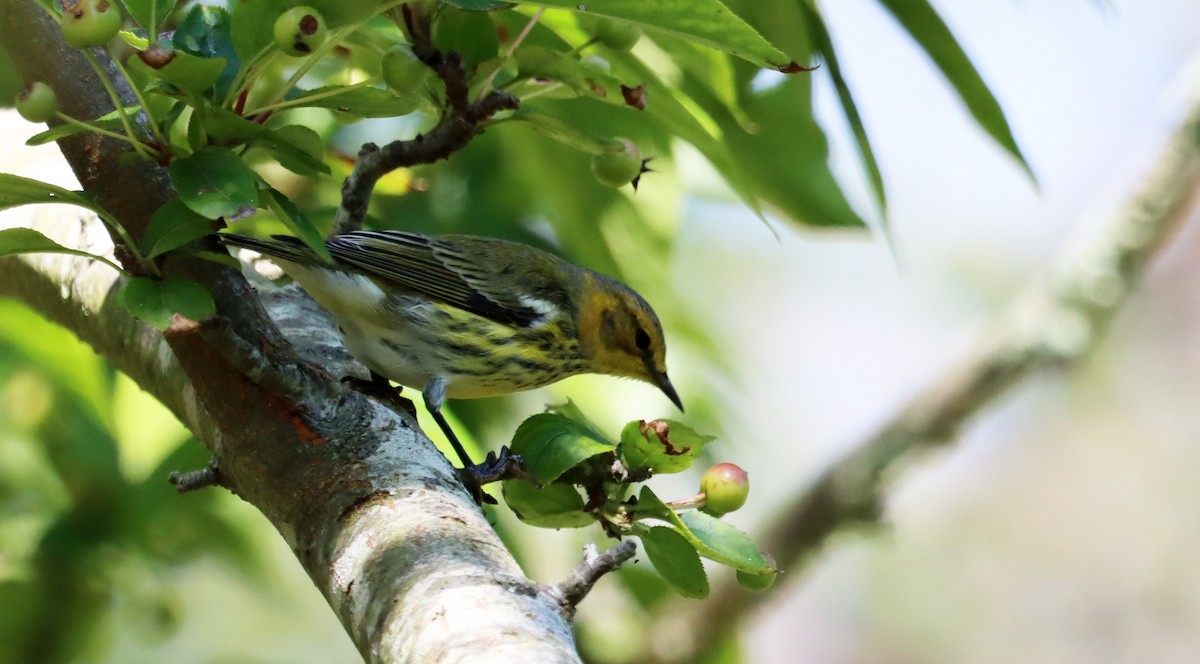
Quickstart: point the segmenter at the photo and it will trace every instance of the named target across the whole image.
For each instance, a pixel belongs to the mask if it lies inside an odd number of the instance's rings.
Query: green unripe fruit
[[[398,95],[407,95],[416,93],[424,84],[431,70],[414,54],[410,45],[401,44],[388,49],[384,54],[381,61],[383,79],[390,88]]]
[[[629,23],[592,15],[581,15],[580,20],[580,26],[587,32],[593,35],[596,40],[603,45],[615,51],[627,51],[633,48],[640,39],[643,33],[640,27]]]
[[[296,6],[282,13],[274,22],[274,39],[277,46],[286,54],[296,57],[303,57],[313,52],[323,44],[328,36],[326,23],[322,15],[314,8],[307,6]]]
[[[719,463],[708,469],[701,478],[700,489],[705,495],[705,504],[702,510],[707,513],[718,516],[737,510],[746,502],[749,490],[748,474],[737,465],[729,463]]]
[[[592,156],[590,165],[593,175],[600,183],[614,188],[628,184],[641,173],[642,165],[642,159],[640,149],[633,142],[626,139],[621,139],[622,149],[615,151],[606,151]]]
[[[50,86],[43,82],[37,81],[19,91],[15,99],[15,107],[19,114],[28,121],[38,123],[46,122],[53,118],[57,111],[57,101],[56,94]]]
[[[70,45],[77,48],[85,48],[103,46],[115,37],[121,29],[123,20],[119,7],[111,0],[66,0],[60,20],[64,40]]]
[[[747,590],[758,591],[766,590],[773,586],[778,576],[778,572],[774,571],[770,573],[760,575],[752,574],[738,570],[736,573],[736,579],[739,585]],[[772,555],[763,553],[764,557],[769,561],[772,567],[776,566]]]

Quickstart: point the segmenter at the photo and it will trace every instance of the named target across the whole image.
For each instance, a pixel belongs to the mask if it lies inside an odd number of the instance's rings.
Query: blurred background
[[[822,7],[888,186],[891,247],[878,234],[805,230],[760,220],[728,194],[703,160],[683,149],[663,175],[648,177],[631,203],[662,225],[649,240],[612,218],[597,222],[612,252],[595,267],[620,270],[664,315],[672,377],[689,407],[685,422],[720,438],[710,449],[714,461],[737,461],[752,477],[750,503],[727,519],[753,534],[821,469],[862,440],[966,352],[1023,285],[1048,269],[1064,246],[1116,213],[1200,88],[1200,4],[1187,0],[934,3],[1001,103],[1037,182],[980,131],[922,51],[874,1],[842,0]],[[1035,375],[972,422],[956,446],[907,469],[887,502],[886,528],[837,536],[808,567],[788,572],[740,633],[741,661],[775,663],[1194,662],[1200,650],[1200,501],[1200,297],[1200,231],[1192,222],[1162,253],[1094,353],[1071,372]],[[220,489],[176,497],[165,474],[205,464],[205,452],[163,409],[72,337],[10,301],[0,300],[0,661],[16,661],[62,648],[80,662],[353,662],[358,653],[266,519]],[[652,387],[582,376],[549,389],[496,401],[452,404],[480,445],[497,448],[523,418],[569,396],[614,436],[627,419],[676,416]],[[659,601],[644,562],[599,586],[579,611],[580,644],[591,662],[624,662],[670,653],[670,638],[640,633]],[[431,180],[429,195],[399,196],[394,225],[433,230],[441,219],[503,217],[504,209],[455,211],[492,165],[483,156],[456,177]],[[576,563],[587,533],[540,531],[518,524],[502,507],[493,518],[533,579],[554,582]],[[825,71],[813,73],[819,122],[830,137],[834,169],[862,215],[872,216],[852,142]],[[31,127],[5,109],[0,114],[1,170],[64,184],[71,182],[54,147],[24,148]],[[655,479],[657,494],[677,498],[695,492],[695,474]],[[502,127],[484,136],[476,157],[515,148]],[[346,151],[379,129],[366,121],[337,134]],[[552,244],[550,229],[532,223],[515,234]]]

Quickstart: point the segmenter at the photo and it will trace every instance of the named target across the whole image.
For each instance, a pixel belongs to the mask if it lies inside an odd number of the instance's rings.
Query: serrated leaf
[[[796,71],[797,63],[765,40],[756,30],[717,0],[657,0],[651,3],[640,0],[600,0],[584,2],[561,0],[516,0],[514,4],[559,8],[600,16],[654,30],[661,30],[682,38],[724,51],[760,66],[783,71]]]
[[[186,157],[172,161],[169,168],[172,185],[179,193],[179,197],[190,209],[209,219],[234,216],[246,208],[253,208],[258,205],[257,178],[235,153],[228,149],[219,147],[206,147]]]
[[[285,196],[278,191],[268,186],[263,190],[268,208],[298,237],[326,261],[332,263],[332,258],[325,243],[324,236],[306,216]]]
[[[589,526],[595,521],[594,517],[584,512],[584,501],[572,484],[550,484],[539,488],[524,480],[505,480],[502,484],[502,492],[505,502],[519,519],[533,526],[549,528],[577,528]]]
[[[887,204],[883,177],[852,94],[842,73],[831,37],[819,13],[804,2],[798,3],[806,17],[805,24],[812,39],[815,50],[820,54],[826,65],[826,69],[834,85],[845,116],[854,136],[861,160],[866,171],[870,187],[880,211],[886,218]]]
[[[298,91],[288,96],[287,100],[289,108],[311,107],[324,108],[369,118],[374,117],[392,117],[406,115],[415,111],[421,106],[421,99],[415,95],[398,96],[390,90],[370,87],[328,86],[305,91]]]
[[[153,257],[180,247],[213,232],[212,221],[194,212],[179,199],[175,198],[162,205],[154,214],[143,235],[142,243],[146,250],[147,257]]]
[[[742,571],[754,574],[764,574],[774,570],[774,566],[764,557],[750,537],[735,527],[717,518],[699,511],[690,510],[678,513],[679,521],[686,527],[689,540],[698,543],[697,549],[702,556]]]
[[[709,586],[706,574],[697,551],[688,540],[674,529],[663,526],[654,526],[641,533],[642,544],[651,563],[673,589],[685,597],[701,599],[709,595]]]
[[[677,473],[689,468],[702,451],[705,444],[716,438],[712,436],[702,436],[689,427],[673,420],[655,420],[650,422],[632,421],[625,426],[621,434],[621,454],[628,468],[648,468],[655,473]]]
[[[636,518],[655,518],[671,524],[681,535],[685,537],[701,556],[751,574],[763,574],[774,570],[773,566],[762,554],[749,536],[729,524],[709,515],[693,510],[677,512],[661,501],[648,486],[643,486],[639,494],[637,506],[630,515]]]
[[[526,419],[517,429],[513,436],[511,451],[523,457],[525,470],[543,484],[549,484],[570,469],[599,454],[613,451],[616,445],[598,436],[593,430],[561,415],[550,413],[542,413]]]
[[[929,56],[957,92],[978,124],[998,143],[1015,158],[1033,179],[1033,172],[1016,142],[1000,105],[948,27],[932,6],[925,0],[879,0]]]
[[[124,6],[131,18],[148,34],[157,35],[158,28],[170,14],[176,4],[176,0],[123,0]]]
[[[201,284],[179,277],[168,277],[161,280],[139,277],[128,281],[120,294],[119,301],[134,316],[154,326],[160,330],[164,330],[170,325],[173,315],[177,313],[193,320],[201,320],[215,313],[215,305],[209,292]]]

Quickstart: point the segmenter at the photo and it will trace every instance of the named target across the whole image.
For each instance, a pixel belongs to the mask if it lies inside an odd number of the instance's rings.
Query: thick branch
[[[851,525],[871,522],[879,518],[885,493],[905,465],[927,451],[952,443],[967,421],[1037,369],[1065,368],[1092,349],[1115,312],[1133,291],[1152,256],[1194,212],[1200,200],[1200,107],[1198,103],[1174,134],[1141,188],[1105,227],[1087,230],[1086,243],[1065,250],[1050,277],[1032,282],[989,329],[994,330],[961,363],[922,392],[889,423],[818,477],[810,488],[785,507],[761,541],[763,549],[774,554],[791,578],[804,578],[798,572],[836,531]],[[687,651],[666,654],[665,660],[687,660],[721,640],[752,607],[763,600],[764,593],[748,593],[729,583],[716,591],[687,621],[696,631]]]
[[[485,652],[488,661],[578,662],[566,616],[521,571],[460,485],[450,466],[407,417],[340,385],[338,377],[360,371],[341,350],[336,329],[309,299],[289,290],[258,297],[238,271],[187,257],[168,261],[163,271],[195,280],[209,289],[228,328],[179,325],[167,339],[114,308],[108,298],[116,278],[111,271],[75,257],[26,256],[0,259],[0,289],[76,332],[112,363],[169,406],[213,453],[223,484],[260,509],[287,540],[368,661],[473,661]],[[0,43],[11,53],[25,79],[44,80],[54,88],[68,113],[87,119],[105,113],[106,101],[93,74],[61,40],[59,30],[32,0],[0,0]],[[84,136],[60,145],[83,186],[139,239],[157,205],[175,196],[161,167],[135,159],[119,159],[123,146]],[[105,253],[103,228],[77,214],[57,215],[44,229],[65,245]],[[32,224],[25,208],[0,215],[4,225]],[[241,364],[253,364],[257,380],[246,377]],[[221,346],[233,338],[237,347]]]

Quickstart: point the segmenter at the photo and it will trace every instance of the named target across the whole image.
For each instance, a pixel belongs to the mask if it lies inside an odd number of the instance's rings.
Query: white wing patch
[[[558,312],[558,307],[554,304],[548,301],[537,298],[524,294],[520,294],[516,297],[520,305],[537,312],[538,318],[534,320],[530,323],[530,327],[535,327],[543,325],[554,317]]]

